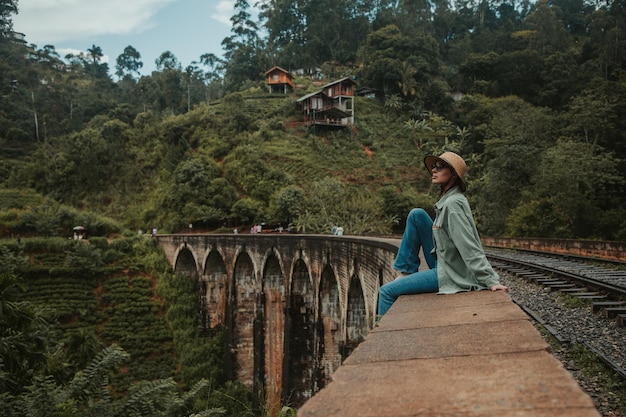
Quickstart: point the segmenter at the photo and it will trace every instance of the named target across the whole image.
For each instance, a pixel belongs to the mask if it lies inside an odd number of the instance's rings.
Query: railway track
[[[591,310],[609,320],[615,320],[617,325],[623,329],[626,324],[626,271],[618,269],[625,264],[618,262],[604,262],[600,265],[597,261],[585,258],[539,252],[486,248],[485,253],[495,269],[518,277],[527,282],[543,286],[546,291],[556,291],[591,303]],[[586,348],[594,353],[611,369],[626,381],[626,368],[623,361],[617,361],[610,355],[604,354],[589,343],[583,342]],[[562,334],[548,322],[513,296],[513,300],[534,319],[562,343],[570,342],[569,337]],[[626,348],[621,345],[621,351]]]
[[[487,249],[486,253],[495,268],[513,273],[526,279],[540,284],[551,289],[563,292],[578,298],[591,300],[594,304],[594,311],[603,310],[606,318],[616,318],[620,326],[626,325],[626,271],[597,265],[597,261],[589,261],[584,258],[523,251],[518,251]],[[609,264],[617,264],[615,261]]]

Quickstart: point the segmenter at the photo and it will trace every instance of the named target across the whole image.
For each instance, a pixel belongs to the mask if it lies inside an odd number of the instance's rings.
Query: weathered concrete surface
[[[449,295],[426,294],[400,297],[377,326],[333,375],[332,381],[298,410],[298,417],[333,416],[357,416],[362,417],[407,416],[450,417],[454,416],[541,417],[600,417],[589,396],[585,394],[571,375],[549,352],[548,346],[520,309],[502,292],[482,291]]]

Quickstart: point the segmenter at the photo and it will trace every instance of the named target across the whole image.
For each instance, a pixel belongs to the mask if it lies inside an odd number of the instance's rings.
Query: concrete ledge
[[[451,417],[455,416],[540,417],[600,417],[592,401],[558,360],[549,353],[549,347],[527,317],[504,292],[483,291],[450,295],[427,294],[401,297],[361,344],[335,373],[332,382],[297,410],[299,417],[328,416],[357,416],[361,417],[408,416]]]

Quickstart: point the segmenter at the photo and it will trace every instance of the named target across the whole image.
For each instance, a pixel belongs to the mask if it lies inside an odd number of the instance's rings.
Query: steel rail
[[[543,272],[553,275],[561,276],[591,288],[609,293],[621,297],[626,296],[626,288],[608,283],[592,278],[583,276],[551,267],[530,262],[513,259],[509,258],[511,257],[501,256],[490,252],[486,254],[488,259],[492,259],[503,262],[525,267],[531,270]]]
[[[526,261],[516,260],[506,256],[502,256],[492,253],[486,253],[488,259],[492,260],[496,260],[506,265],[517,267],[521,267],[532,272],[545,273],[550,273],[551,276],[556,275],[561,276],[571,281],[575,281],[593,289],[621,297],[626,295],[626,288],[609,284],[587,277],[550,267]],[[560,344],[570,344],[573,342],[562,335],[552,326],[544,320],[537,314],[520,301],[512,297],[513,301],[530,317],[552,335]],[[626,370],[613,361],[610,357],[599,351],[586,342],[582,342],[583,346],[602,361],[606,367],[614,372],[624,381],[626,381]],[[561,256],[550,256],[543,252],[541,256],[556,258]],[[509,272],[518,275],[514,270]]]

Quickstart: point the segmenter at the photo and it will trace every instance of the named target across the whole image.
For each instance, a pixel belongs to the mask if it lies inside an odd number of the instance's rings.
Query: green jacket
[[[436,255],[437,259],[439,294],[448,294],[465,291],[489,289],[494,285],[499,283],[499,277],[488,261],[483,250],[467,198],[457,187],[452,187],[435,205],[436,215],[433,226],[433,235],[435,246],[432,253]]]

